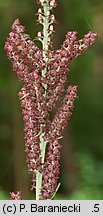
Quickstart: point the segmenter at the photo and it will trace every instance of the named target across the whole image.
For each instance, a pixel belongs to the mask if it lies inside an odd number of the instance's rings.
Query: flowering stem
[[[40,196],[40,194],[42,186],[42,173],[41,173],[37,171],[36,174],[36,200],[39,200]],[[40,146],[41,154],[42,164],[44,164],[45,154],[46,146],[47,142],[44,141],[43,136],[43,132],[40,136]]]
[[[25,32],[25,28],[20,23],[19,19],[16,19],[12,26],[12,32],[9,33],[9,36],[5,45],[5,50],[7,51],[8,57],[12,62],[13,66],[13,70],[17,73],[18,78],[23,82],[23,88],[19,91],[19,96],[23,113],[24,126],[25,138],[25,149],[27,161],[28,168],[32,176],[32,189],[36,189],[36,200],[53,199],[60,185],[61,184],[57,185],[57,183],[60,171],[60,151],[61,147],[58,139],[60,139],[67,125],[67,123],[71,116],[74,105],[74,101],[77,96],[77,86],[69,86],[62,101],[61,106],[57,111],[52,122],[49,118],[49,114],[55,107],[56,109],[57,102],[61,99],[67,79],[68,71],[68,64],[74,59],[81,55],[87,50],[90,45],[93,45],[97,37],[97,34],[90,32],[84,35],[83,39],[77,40],[77,32],[68,32],[64,41],[61,48],[55,51],[51,51],[49,48],[51,44],[51,38],[53,31],[53,25],[52,25],[55,21],[55,16],[50,12],[56,5],[56,0],[37,0],[37,4],[41,4],[41,8],[38,9],[38,21],[43,27],[42,32],[38,32],[37,39],[42,42],[42,50],[40,50]],[[20,191],[16,193],[12,193],[11,196],[12,199],[22,199]],[[49,141],[49,145],[47,145]],[[46,150],[46,146],[48,147]]]
[[[49,11],[48,0],[46,0],[48,1],[43,3],[44,11],[44,16],[43,21],[44,19],[43,30],[43,55],[45,61],[47,57],[48,44],[48,40],[49,36],[48,37],[49,23],[49,15],[48,17]],[[42,75],[45,76],[45,74]]]
[[[43,3],[42,4],[44,12],[43,21],[43,38],[42,43],[43,55],[43,59],[45,62],[46,63],[48,60],[47,54],[48,50],[48,44],[49,36],[48,32],[49,28],[49,15],[48,17],[49,11],[49,1],[47,0]],[[40,141],[40,147],[41,155],[42,167],[43,167],[45,156],[46,146],[47,142],[45,141],[44,140],[43,126],[41,123],[41,127],[40,130],[41,128]],[[39,200],[40,199],[40,195],[42,186],[42,173],[38,172],[36,174],[36,200]],[[46,64],[45,64],[45,68],[42,71],[42,78],[45,78],[47,70]],[[45,90],[44,97],[46,97],[46,95],[47,85],[43,84],[43,86]],[[43,110],[40,111],[43,112]]]
[[[43,21],[43,39],[42,44],[43,54],[43,58],[46,63],[48,60],[47,54],[48,50],[49,35],[48,33],[49,27],[49,15],[48,17],[49,9],[49,1],[47,0],[47,1],[43,3],[44,14]],[[45,78],[47,70],[46,64],[45,67],[42,71],[42,77]],[[44,96],[46,96],[46,94],[47,86],[45,85],[44,84],[45,92]]]

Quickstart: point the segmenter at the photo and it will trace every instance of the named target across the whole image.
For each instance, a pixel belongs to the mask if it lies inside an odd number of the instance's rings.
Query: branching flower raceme
[[[56,6],[56,0],[38,0],[37,3],[41,5],[38,11],[38,21],[43,27],[42,32],[38,32],[36,39],[42,42],[42,47],[41,51],[30,38],[29,34],[26,34],[24,26],[20,23],[19,19],[16,19],[12,26],[12,31],[9,36],[5,45],[5,49],[7,52],[8,58],[12,61],[13,69],[17,74],[18,78],[23,82],[23,87],[19,93],[19,97],[22,109],[24,123],[25,143],[25,150],[27,161],[28,170],[31,174],[32,178],[32,184],[31,188],[36,191],[36,200],[43,199],[52,199],[54,196],[58,188],[58,184],[60,161],[60,153],[61,147],[59,140],[62,136],[64,131],[71,116],[74,105],[74,101],[77,96],[77,86],[69,86],[66,91],[60,107],[57,111],[52,122],[50,119],[50,112],[56,108],[57,103],[62,97],[63,92],[68,79],[68,75],[69,71],[68,66],[72,60],[83,54],[87,50],[89,46],[93,45],[98,35],[90,31],[80,40],[77,39],[77,32],[68,32],[65,40],[61,46],[61,48],[55,51],[51,50],[53,30],[54,32],[53,24],[55,21],[55,17],[52,13],[52,9]],[[13,193],[12,191],[11,195],[11,199],[22,199],[21,192]]]

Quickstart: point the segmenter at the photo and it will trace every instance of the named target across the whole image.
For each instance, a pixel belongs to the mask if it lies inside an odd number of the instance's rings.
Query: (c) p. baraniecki
[[[19,19],[15,20],[12,26],[12,31],[9,36],[5,45],[5,49],[7,52],[8,58],[12,61],[13,69],[17,74],[18,78],[23,82],[23,87],[19,93],[19,97],[21,104],[24,123],[25,143],[25,148],[28,170],[32,176],[32,189],[36,191],[36,200],[42,199],[52,199],[56,193],[59,186],[58,184],[60,161],[60,152],[61,148],[59,140],[61,138],[69,120],[74,106],[74,101],[77,96],[77,86],[70,86],[68,87],[62,100],[60,108],[58,108],[53,120],[51,121],[49,116],[51,111],[56,108],[57,102],[62,98],[62,94],[64,91],[65,85],[68,80],[68,66],[72,60],[83,54],[87,50],[90,45],[93,45],[98,35],[90,31],[81,39],[77,41],[77,32],[68,32],[64,41],[60,49],[54,51],[51,49],[53,30],[54,32],[53,24],[55,21],[55,17],[52,13],[52,9],[56,6],[56,0],[36,0],[40,7],[38,10],[38,21],[42,26],[42,32],[38,32],[36,39],[37,40],[41,41],[42,49],[38,48],[35,43],[31,40],[29,35],[25,33],[25,29],[23,25],[21,25]],[[16,193],[11,192],[11,199],[22,199],[21,191]]]

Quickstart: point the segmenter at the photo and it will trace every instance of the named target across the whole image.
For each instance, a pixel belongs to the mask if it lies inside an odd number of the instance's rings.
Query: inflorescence
[[[74,101],[77,96],[77,86],[69,86],[66,91],[60,107],[55,114],[53,121],[49,120],[50,112],[57,106],[57,102],[62,98],[62,94],[68,79],[68,66],[72,60],[83,54],[87,50],[89,46],[93,45],[98,35],[90,31],[81,39],[77,41],[77,32],[68,32],[64,41],[60,49],[53,51],[50,49],[52,44],[52,35],[54,30],[53,25],[55,21],[55,17],[52,13],[52,9],[56,6],[56,0],[39,0],[36,2],[42,6],[38,10],[38,21],[43,27],[43,31],[38,33],[36,39],[42,42],[42,47],[41,51],[31,39],[29,35],[25,33],[25,29],[23,25],[21,25],[19,19],[16,19],[12,26],[12,31],[9,36],[5,45],[5,49],[7,52],[8,58],[12,61],[13,69],[17,74],[19,80],[23,82],[23,87],[19,93],[19,97],[21,104],[24,123],[25,143],[25,147],[28,169],[32,176],[32,189],[38,191],[37,199],[51,199],[55,193],[59,176],[60,156],[60,151],[61,147],[59,141],[60,137],[62,136],[72,113],[74,106]],[[17,192],[17,194],[11,193],[11,199],[21,199],[21,192]]]

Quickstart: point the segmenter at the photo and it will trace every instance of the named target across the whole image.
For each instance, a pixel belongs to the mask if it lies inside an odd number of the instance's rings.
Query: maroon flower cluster
[[[58,110],[52,122],[50,121],[49,116],[50,112],[55,108],[58,101],[61,97],[64,90],[65,85],[68,79],[68,64],[74,59],[85,52],[89,46],[94,44],[97,34],[90,32],[85,35],[83,39],[77,41],[76,32],[67,32],[66,38],[61,47],[61,49],[54,51],[48,50],[47,55],[47,60],[43,58],[43,51],[45,50],[40,50],[31,39],[29,35],[25,33],[25,29],[20,23],[18,19],[12,24],[12,31],[9,36],[5,45],[5,50],[7,51],[8,57],[12,62],[13,66],[13,70],[17,73],[18,78],[22,81],[24,86],[19,92],[19,96],[23,113],[24,126],[25,138],[25,149],[27,160],[28,169],[32,176],[32,189],[36,189],[36,172],[42,173],[42,180],[41,199],[50,199],[56,191],[57,186],[57,182],[59,175],[60,151],[60,144],[58,140],[66,127],[72,113],[72,110],[74,106],[74,101],[77,96],[77,86],[70,86],[67,90],[63,100],[61,106]],[[47,143],[45,155],[44,162],[42,161],[40,145],[40,138],[42,132],[42,139]],[[11,199],[21,199],[21,193],[17,191],[17,194],[11,193]],[[55,0],[50,0],[49,5],[52,9],[56,4]],[[47,71],[45,76],[42,75],[42,71],[46,68]],[[38,0],[38,3],[44,4],[46,0]],[[54,21],[54,17],[52,15],[50,19]],[[41,15],[41,11],[39,11],[39,15]],[[39,38],[40,40],[41,35],[40,33]],[[52,26],[51,29],[52,32]]]
[[[5,46],[5,50],[6,49],[8,54],[8,58],[12,61],[14,71],[16,71],[18,76],[20,80],[26,83],[28,83],[29,77],[30,75],[31,80],[34,81],[36,74],[38,74],[42,69],[43,62],[42,59],[42,53],[38,47],[31,41],[29,35],[25,34],[25,29],[20,23],[18,19],[17,19],[12,26],[12,31],[9,35],[9,37],[7,42]],[[34,72],[35,68],[37,70]],[[39,67],[40,66],[42,67]]]
[[[60,108],[58,109],[56,114],[48,129],[48,133],[47,136],[49,140],[58,138],[63,134],[64,130],[66,127],[68,123],[68,119],[69,120],[72,113],[71,111],[73,110],[74,106],[74,101],[77,96],[77,86],[69,86],[66,92],[66,94],[63,100]]]
[[[41,195],[41,199],[48,199],[52,198],[52,197],[56,190],[57,186],[57,181],[59,177],[59,173],[60,159],[60,151],[61,147],[58,141],[56,140],[52,141],[51,140],[47,149],[47,153],[45,158],[45,162],[43,172],[43,181]]]
[[[10,195],[12,200],[22,200],[21,191],[19,193],[19,191],[15,193],[13,192],[11,192]]]
[[[40,141],[39,136],[40,124],[38,120],[39,116],[38,108],[36,103],[34,103],[34,99],[33,101],[31,96],[30,98],[30,94],[24,86],[19,93],[20,101],[21,99],[21,104],[23,111],[23,118],[25,125],[24,131],[25,133],[25,150],[27,158],[28,170],[33,174],[35,170],[36,169],[41,172],[41,166],[40,149],[39,145]]]
[[[74,59],[85,52],[91,44],[92,45],[93,45],[97,37],[97,34],[90,32],[87,33],[84,37],[84,38],[78,41],[76,37],[77,32],[68,32],[66,36],[66,39],[60,49],[54,52],[51,52],[50,55],[51,56],[49,60],[48,67],[48,72],[46,76],[46,82],[49,87],[48,89],[47,100],[47,105],[49,110],[51,110],[56,106],[56,102],[60,99],[62,94],[64,91],[64,86],[68,79],[68,64]]]

